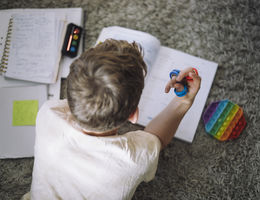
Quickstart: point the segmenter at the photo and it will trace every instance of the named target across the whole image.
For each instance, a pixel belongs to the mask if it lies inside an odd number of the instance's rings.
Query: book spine
[[[0,75],[1,75],[5,73],[7,69],[8,61],[10,50],[11,41],[11,37],[13,26],[13,18],[10,18],[9,22],[8,29],[5,42],[3,53],[1,60],[0,67]]]

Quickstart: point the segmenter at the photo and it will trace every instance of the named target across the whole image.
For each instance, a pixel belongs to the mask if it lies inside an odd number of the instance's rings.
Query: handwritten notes
[[[13,101],[13,116],[12,125],[15,126],[20,126],[35,125],[36,118],[38,110],[38,100],[23,100],[19,101]]]
[[[55,30],[56,22],[55,13],[36,13],[38,14],[30,13],[23,13],[21,14],[14,14],[12,17],[12,24],[11,41],[8,68],[6,75],[8,77],[39,82],[47,82],[53,77],[53,73],[54,67],[56,63],[56,54],[57,48],[55,38],[56,40],[56,34]]]

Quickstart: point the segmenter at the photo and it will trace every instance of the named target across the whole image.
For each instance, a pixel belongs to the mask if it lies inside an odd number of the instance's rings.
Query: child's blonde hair
[[[101,132],[111,130],[118,127],[125,122],[126,122],[129,117],[137,108],[144,85],[144,77],[147,71],[147,67],[143,59],[142,49],[135,42],[129,43],[126,41],[120,41],[109,39],[93,48],[91,48],[85,52],[70,65],[70,72],[67,78],[67,96],[70,109],[72,113],[78,122],[84,129],[92,131]]]

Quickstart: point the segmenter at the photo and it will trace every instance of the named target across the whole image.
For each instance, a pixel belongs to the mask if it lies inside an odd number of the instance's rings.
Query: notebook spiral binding
[[[10,51],[11,40],[11,36],[13,27],[13,17],[12,19],[11,17],[9,22],[7,34],[4,47],[3,54],[1,59],[0,68],[0,75],[4,74],[5,73],[7,68],[9,55]]]

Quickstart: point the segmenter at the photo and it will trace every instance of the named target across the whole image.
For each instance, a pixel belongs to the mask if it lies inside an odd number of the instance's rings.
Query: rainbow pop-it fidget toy
[[[221,141],[224,141],[237,138],[245,127],[246,125],[246,121],[244,117],[242,108],[228,100],[221,100],[223,101],[219,101],[211,103],[207,108],[203,115],[203,119],[205,126],[206,131],[208,134]]]

